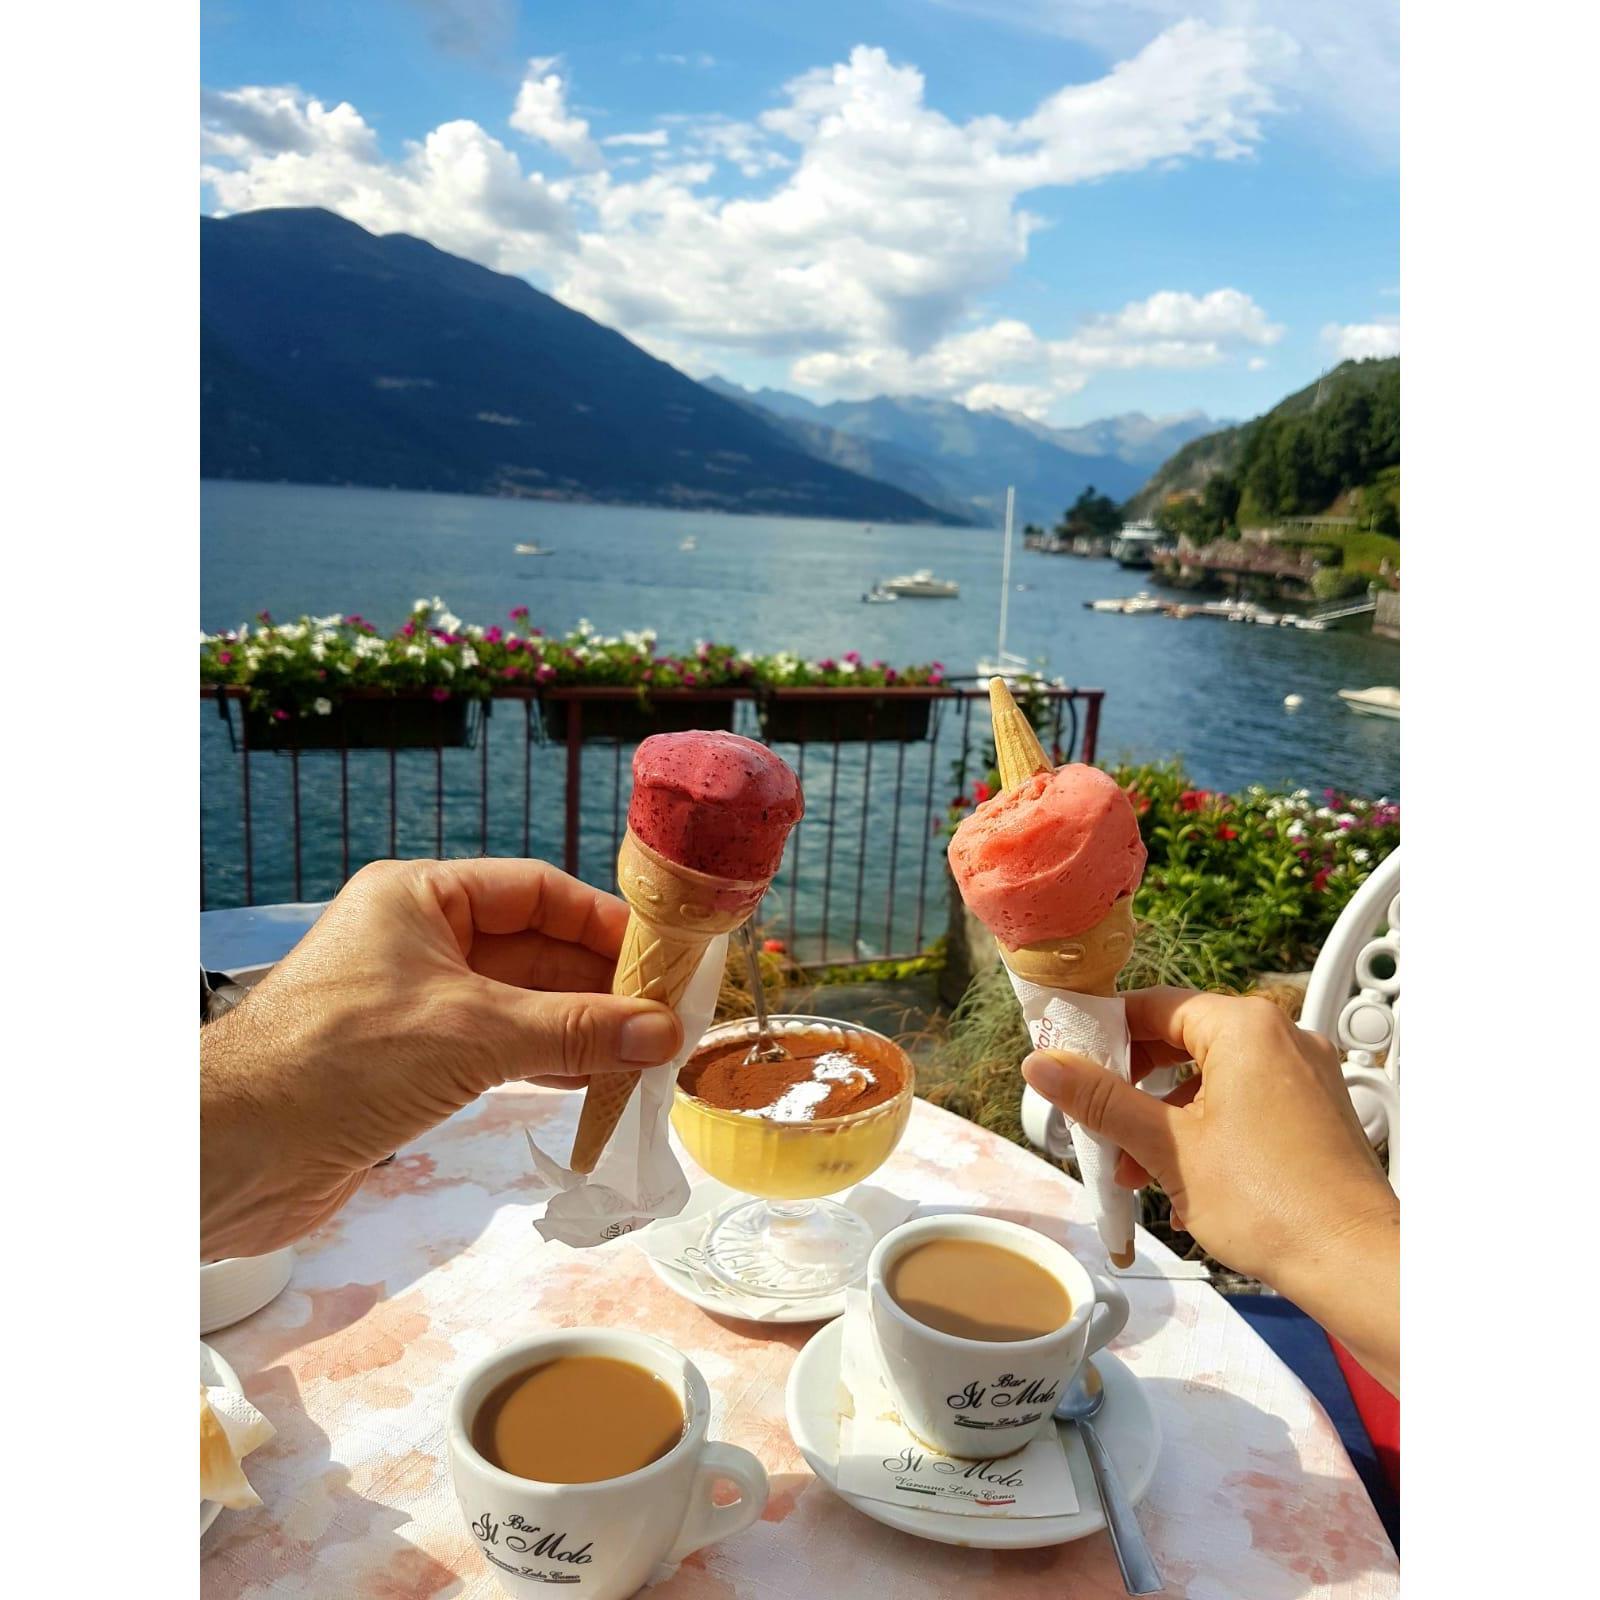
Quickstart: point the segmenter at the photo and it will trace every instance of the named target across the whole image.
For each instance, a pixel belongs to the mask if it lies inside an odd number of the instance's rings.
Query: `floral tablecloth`
[[[523,1127],[557,1149],[569,1138],[581,1097],[515,1085],[495,1092],[398,1155],[332,1223],[302,1245],[290,1287],[272,1305],[209,1340],[239,1371],[249,1398],[277,1425],[277,1437],[246,1462],[265,1505],[250,1512],[225,1511],[200,1544],[204,1600],[314,1595],[319,1600],[413,1600],[501,1595],[456,1508],[443,1441],[443,1414],[456,1377],[478,1357],[526,1332],[580,1323],[633,1327],[673,1342],[701,1367],[713,1391],[713,1434],[755,1451],[771,1475],[772,1497],[763,1519],[740,1535],[691,1557],[648,1593],[657,1600],[809,1600],[848,1593],[881,1600],[1114,1598],[1124,1592],[1105,1534],[1051,1549],[997,1553],[935,1545],[886,1529],[849,1508],[813,1477],[786,1430],[783,1392],[790,1365],[814,1326],[766,1327],[710,1317],[665,1288],[628,1238],[585,1253],[541,1241],[529,1219],[543,1192],[528,1163]],[[1397,1560],[1331,1424],[1306,1390],[1208,1284],[1186,1277],[1160,1243],[1141,1236],[1141,1276],[1127,1281],[1133,1316],[1112,1348],[1145,1382],[1164,1431],[1161,1462],[1140,1516],[1174,1595],[1209,1600],[1390,1596],[1398,1592]],[[1043,1228],[1097,1268],[1104,1262],[1079,1186],[1040,1159],[956,1117],[919,1102],[902,1146],[874,1181],[919,1201],[978,1205]]]

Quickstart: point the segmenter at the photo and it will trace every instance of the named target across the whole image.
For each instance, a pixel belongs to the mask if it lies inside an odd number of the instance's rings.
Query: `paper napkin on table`
[[[842,1342],[841,1381],[851,1413],[841,1417],[837,1488],[845,1493],[898,1505],[958,1515],[994,1518],[1031,1518],[1070,1515],[1080,1507],[1060,1435],[1053,1426],[1014,1455],[995,1461],[977,1462],[946,1456],[919,1442],[905,1426],[883,1377],[871,1333],[866,1290],[848,1289]]]
[[[200,1436],[201,1498],[235,1510],[261,1505],[260,1497],[249,1484],[241,1465],[243,1457],[275,1436],[275,1426],[244,1397],[228,1388],[200,1386]]]
[[[794,1313],[804,1302],[740,1293],[721,1282],[705,1269],[702,1241],[715,1215],[747,1197],[709,1177],[695,1186],[688,1204],[678,1216],[653,1223],[635,1236],[640,1249],[671,1272],[689,1278],[697,1294],[714,1301],[726,1315],[755,1321],[796,1320]],[[875,1240],[907,1219],[915,1208],[913,1202],[871,1183],[862,1183],[837,1199],[869,1224]],[[821,1312],[818,1321],[832,1313]]]

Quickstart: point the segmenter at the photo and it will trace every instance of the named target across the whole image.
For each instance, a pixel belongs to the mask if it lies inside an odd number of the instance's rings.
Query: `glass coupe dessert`
[[[914,1066],[899,1045],[870,1029],[831,1019],[790,1015],[770,1018],[771,1037],[787,1053],[782,1060],[747,1060],[760,1035],[755,1018],[724,1023],[709,1031],[680,1074],[672,1115],[674,1127],[692,1158],[710,1175],[753,1199],[719,1215],[708,1231],[704,1247],[707,1268],[717,1279],[743,1292],[790,1300],[834,1294],[861,1273],[874,1241],[871,1228],[858,1214],[822,1198],[851,1187],[877,1170],[894,1150],[910,1118]]]

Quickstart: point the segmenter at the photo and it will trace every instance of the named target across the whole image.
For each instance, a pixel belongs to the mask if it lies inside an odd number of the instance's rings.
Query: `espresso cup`
[[[474,1541],[506,1591],[517,1597],[548,1596],[554,1583],[579,1600],[622,1600],[640,1588],[658,1566],[743,1530],[761,1515],[769,1495],[768,1477],[756,1457],[742,1448],[707,1440],[711,1396],[702,1374],[682,1354],[655,1338],[623,1330],[588,1328],[556,1331],[524,1338],[477,1363],[458,1383],[448,1410],[447,1437],[456,1494]],[[579,1484],[546,1483],[516,1476],[492,1464],[473,1447],[471,1426],[480,1407],[503,1381],[546,1362],[573,1355],[606,1357],[638,1365],[665,1382],[680,1399],[684,1415],[683,1435],[667,1453],[644,1467],[614,1478]],[[741,1498],[729,1505],[713,1505],[712,1490],[720,1480],[737,1486]]]
[[[942,1214],[911,1220],[883,1236],[869,1259],[867,1281],[872,1338],[881,1368],[904,1422],[920,1441],[947,1455],[970,1459],[992,1459],[1015,1453],[1051,1426],[1054,1408],[1086,1357],[1104,1347],[1126,1324],[1130,1307],[1122,1290],[1103,1276],[1090,1273],[1062,1246],[1029,1227],[977,1214]],[[1051,1333],[1018,1341],[984,1341],[942,1332],[916,1319],[894,1300],[887,1286],[891,1267],[905,1251],[937,1239],[969,1240],[1009,1249],[1043,1268],[1064,1287],[1072,1309],[1067,1322]]]

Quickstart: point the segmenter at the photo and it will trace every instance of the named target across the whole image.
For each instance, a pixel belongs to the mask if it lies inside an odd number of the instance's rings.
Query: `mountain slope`
[[[1399,358],[1358,361],[1347,361],[1287,398],[1262,416],[1191,440],[1166,461],[1129,501],[1126,510],[1132,516],[1151,516],[1172,498],[1196,494],[1216,475],[1248,476],[1262,445],[1321,410],[1331,419],[1351,401],[1393,407],[1395,427],[1393,448],[1376,451],[1385,466],[1398,463],[1398,410]],[[1300,509],[1278,504],[1279,490],[1269,482],[1263,465],[1257,467],[1258,491],[1241,515],[1247,521],[1252,510],[1264,515]],[[1303,508],[1307,512],[1323,509],[1319,506]]]
[[[862,402],[840,401],[819,405],[781,390],[748,391],[715,376],[705,383],[717,393],[757,406],[779,421],[791,438],[822,458],[862,471],[994,525],[1003,517],[1005,486],[1016,485],[1019,520],[1052,525],[1088,485],[1119,499],[1132,491],[1172,444],[1211,424],[1206,418],[1176,419],[1176,436],[1143,417],[1106,420],[1082,430],[1060,430],[1002,411],[974,411],[952,402],[905,396],[880,396]],[[1135,439],[1141,423],[1152,441],[1141,456]],[[1087,448],[1075,448],[1075,431]]]
[[[497,274],[406,235],[377,236],[322,209],[280,209],[202,220],[202,475],[668,505],[882,521],[954,521],[909,493],[811,457],[762,418],[713,394],[623,338],[514,277]]]

